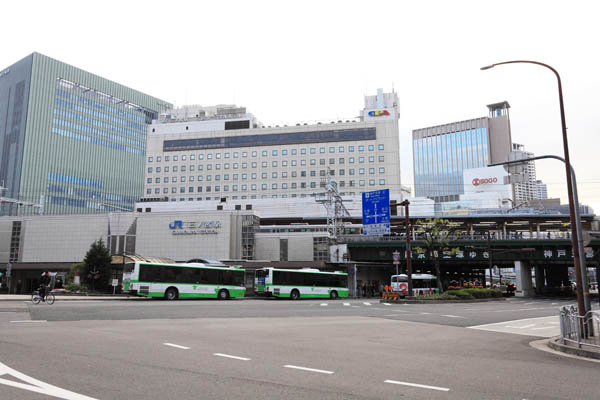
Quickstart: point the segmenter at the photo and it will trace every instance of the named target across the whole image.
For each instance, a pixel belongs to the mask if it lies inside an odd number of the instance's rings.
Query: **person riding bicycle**
[[[43,302],[45,299],[46,293],[49,286],[51,282],[51,276],[49,271],[45,271],[41,276],[39,292]]]

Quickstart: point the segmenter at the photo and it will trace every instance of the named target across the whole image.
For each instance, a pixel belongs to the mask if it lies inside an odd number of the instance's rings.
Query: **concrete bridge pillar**
[[[534,266],[535,270],[535,277],[536,289],[535,287],[536,294],[540,294],[544,293],[545,287],[545,270],[544,266],[540,265],[536,265]]]
[[[516,289],[515,296],[522,297],[529,296],[533,294],[532,280],[531,267],[527,261],[516,261],[514,262],[516,274]]]

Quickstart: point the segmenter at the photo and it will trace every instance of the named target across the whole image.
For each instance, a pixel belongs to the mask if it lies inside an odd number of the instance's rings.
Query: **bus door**
[[[265,282],[268,271],[264,270],[256,270],[255,273],[255,292],[258,293],[264,293],[265,291]]]

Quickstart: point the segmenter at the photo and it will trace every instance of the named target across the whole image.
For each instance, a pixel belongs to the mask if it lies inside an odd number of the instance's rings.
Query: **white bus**
[[[429,274],[412,274],[412,278],[413,296],[437,294],[438,292],[436,276]],[[394,292],[398,292],[404,296],[408,295],[408,274],[401,274],[399,275],[392,275],[391,280],[391,285]]]
[[[136,262],[124,265],[123,278],[123,291],[140,296],[165,298],[169,300],[180,298],[217,298],[222,300],[231,298],[244,297],[245,293],[245,270],[235,266],[208,266],[199,263],[179,264],[163,264],[143,262]]]
[[[295,300],[302,298],[328,298],[335,299],[339,297],[348,297],[348,274],[341,272],[323,272],[316,269],[305,268],[301,269],[287,269],[265,268],[255,270],[255,277],[254,290],[256,294],[284,298],[288,298]]]

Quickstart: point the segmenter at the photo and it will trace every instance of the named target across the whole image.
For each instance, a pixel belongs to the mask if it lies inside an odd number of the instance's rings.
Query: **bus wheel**
[[[330,296],[331,299],[333,300],[337,299],[338,295],[337,291],[333,290],[335,291],[331,291]]]
[[[167,289],[165,293],[165,298],[168,300],[174,300],[178,298],[178,292],[176,288],[172,287],[171,287]]]
[[[300,298],[300,294],[298,290],[297,289],[293,289],[290,294],[290,299],[293,300],[298,300]]]
[[[225,300],[229,299],[229,292],[227,290],[223,289],[219,291],[218,295],[218,299],[221,300]]]

